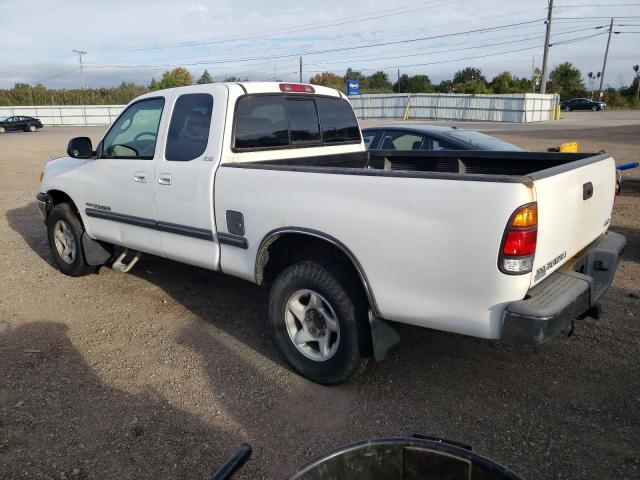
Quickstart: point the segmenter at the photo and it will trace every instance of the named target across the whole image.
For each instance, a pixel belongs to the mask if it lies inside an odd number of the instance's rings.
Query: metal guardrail
[[[44,125],[63,125],[76,126],[109,125],[114,121],[126,105],[88,105],[86,106],[22,106],[0,107],[0,117],[20,116],[21,115],[39,118]]]
[[[357,117],[361,119],[410,119],[467,120],[522,123],[557,119],[559,95],[528,94],[490,95],[448,94],[370,94],[349,97]],[[73,126],[110,125],[126,106],[124,105],[88,105],[86,106],[20,106],[0,107],[0,117],[20,115],[37,117],[46,125],[66,125]]]
[[[559,103],[559,95],[523,94],[492,95],[449,94],[373,94],[369,95],[350,96],[349,98],[358,119],[406,119],[465,120],[509,122],[519,123],[550,120],[557,118],[557,110]]]

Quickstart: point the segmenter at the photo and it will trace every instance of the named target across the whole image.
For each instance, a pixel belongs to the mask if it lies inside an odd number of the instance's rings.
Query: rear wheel
[[[59,269],[67,275],[77,277],[97,272],[97,267],[93,266],[87,264],[81,242],[82,236],[84,232],[84,228],[79,218],[72,208],[68,203],[60,203],[53,208],[47,219],[47,227],[49,246],[55,261]]]
[[[6,132],[6,128],[4,126],[0,126],[0,134],[4,133]]]
[[[565,112],[569,112],[571,111],[571,107],[569,106],[565,106],[564,109]]]
[[[339,270],[310,261],[304,261],[292,265],[280,273],[272,286],[269,303],[270,322],[276,342],[287,360],[297,372],[315,382],[323,384],[335,384],[343,382],[363,372],[367,359],[361,354],[366,328],[366,305],[360,300],[360,296],[346,275],[342,275]]]

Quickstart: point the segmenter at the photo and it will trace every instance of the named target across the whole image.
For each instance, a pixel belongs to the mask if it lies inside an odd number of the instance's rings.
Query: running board
[[[125,259],[129,253],[129,249],[125,248],[125,249],[120,255],[113,263],[110,268],[123,273],[126,273],[130,271],[140,259],[142,255],[139,251],[135,251],[134,257],[127,263],[123,263]]]

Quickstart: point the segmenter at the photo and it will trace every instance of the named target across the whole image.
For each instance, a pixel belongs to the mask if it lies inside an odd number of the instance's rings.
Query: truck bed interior
[[[599,157],[598,153],[581,153],[478,151],[370,151],[347,154],[295,158],[258,162],[263,165],[297,167],[305,167],[335,169],[360,169],[403,172],[425,172],[451,174],[468,174],[522,176],[529,176],[535,173],[579,161]]]

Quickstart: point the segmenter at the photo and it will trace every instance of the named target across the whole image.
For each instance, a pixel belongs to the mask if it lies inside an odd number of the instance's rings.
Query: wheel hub
[[[340,340],[340,331],[338,319],[333,308],[325,298],[313,290],[303,289],[292,294],[285,307],[285,324],[290,338],[294,346],[305,356],[315,361],[325,361],[332,357],[337,351]]]

